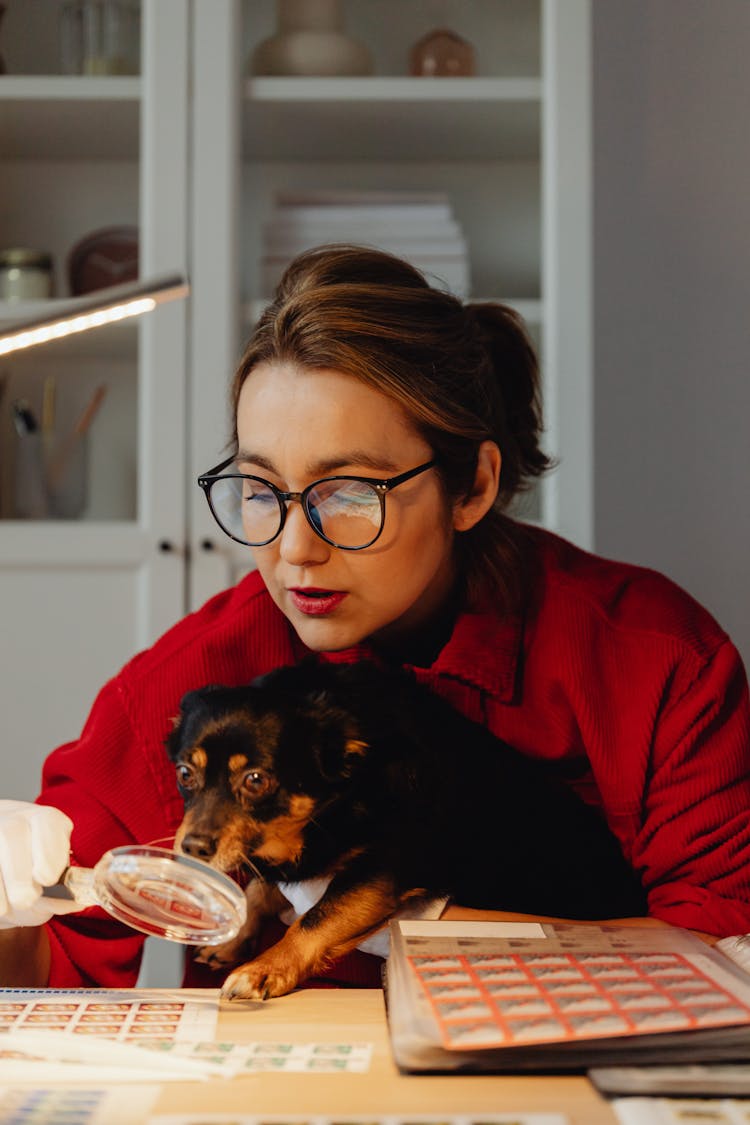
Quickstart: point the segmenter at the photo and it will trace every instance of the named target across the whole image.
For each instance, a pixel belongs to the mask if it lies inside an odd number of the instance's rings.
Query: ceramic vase
[[[256,75],[345,76],[367,75],[372,72],[371,54],[365,45],[350,37],[344,30],[343,8],[341,0],[277,0],[277,30],[275,34],[258,45],[250,61],[250,71]]]

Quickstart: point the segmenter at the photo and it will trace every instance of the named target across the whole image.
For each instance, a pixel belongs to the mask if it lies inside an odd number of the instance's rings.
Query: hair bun
[[[542,427],[542,416],[539,367],[536,352],[523,319],[513,308],[500,303],[476,303],[465,306],[474,321],[491,364],[492,374],[501,404],[503,417],[497,420],[501,435],[500,444],[504,454],[503,475],[503,490],[513,493],[528,484],[528,478],[536,478],[551,466],[551,459],[538,447]],[[508,458],[511,442],[515,448],[516,456]]]

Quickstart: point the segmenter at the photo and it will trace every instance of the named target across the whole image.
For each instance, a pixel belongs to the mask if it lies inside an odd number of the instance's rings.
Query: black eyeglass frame
[[[252,474],[238,473],[223,473],[224,469],[235,462],[236,457],[232,456],[199,477],[197,482],[205,494],[212,516],[223,532],[234,541],[246,546],[257,547],[268,545],[278,537],[283,530],[288,510],[288,503],[292,501],[299,502],[309,525],[318,537],[335,548],[350,551],[359,551],[372,546],[381,535],[385,524],[385,498],[389,491],[435,466],[438,462],[433,459],[394,477],[383,479],[349,474],[328,476],[313,482],[300,492],[286,492],[279,489],[266,479]],[[331,481],[351,481],[367,484],[374,488],[380,503],[381,520],[377,534],[367,543],[355,547],[340,544],[329,538],[316,526],[307,506],[308,497],[314,489]],[[248,479],[256,481],[270,489],[279,504],[280,524],[274,535],[263,541],[251,543],[229,532],[219,518],[211,500],[211,487],[219,480]]]

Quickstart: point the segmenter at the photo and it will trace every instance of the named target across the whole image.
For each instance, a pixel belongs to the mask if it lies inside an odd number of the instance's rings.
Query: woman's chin
[[[350,623],[346,624],[329,618],[311,618],[299,613],[288,614],[291,623],[304,645],[309,649],[316,652],[345,650],[361,643],[367,635],[362,629],[357,629]]]

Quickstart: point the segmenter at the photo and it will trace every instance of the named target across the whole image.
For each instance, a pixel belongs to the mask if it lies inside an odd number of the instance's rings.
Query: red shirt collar
[[[434,675],[451,677],[484,691],[500,703],[513,703],[519,681],[519,669],[525,619],[520,614],[502,618],[490,613],[475,613],[463,612],[458,615],[451,636],[427,671]],[[366,643],[343,650],[318,654],[320,660],[330,663],[348,663],[376,658],[373,649]]]
[[[523,619],[520,614],[502,618],[490,613],[467,613],[458,615],[451,637],[439,654],[431,669],[435,673],[453,677],[479,688],[502,703],[512,703],[516,691],[523,634]]]

